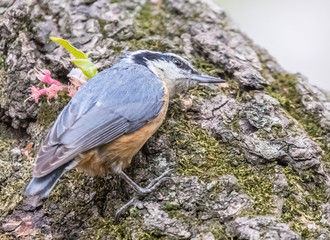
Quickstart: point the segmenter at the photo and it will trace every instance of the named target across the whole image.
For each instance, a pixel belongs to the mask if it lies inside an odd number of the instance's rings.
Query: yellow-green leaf
[[[92,63],[88,57],[91,52],[86,53],[86,54],[81,51],[82,50],[77,49],[71,45],[68,41],[60,38],[54,37],[50,37],[50,39],[63,47],[77,59],[69,60],[81,69],[85,76],[89,79],[91,78],[98,73],[96,66]]]
[[[55,37],[50,37],[50,39],[63,47],[77,59],[88,59],[88,54],[85,54],[81,51],[72,46],[68,41],[61,38]]]
[[[72,59],[74,60],[69,60],[73,63],[78,67],[81,69],[85,76],[89,79],[96,75],[98,72],[96,66],[88,59]]]

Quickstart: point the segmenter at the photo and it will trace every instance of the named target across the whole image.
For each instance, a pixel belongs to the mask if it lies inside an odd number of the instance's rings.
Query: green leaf
[[[85,76],[89,79],[96,75],[98,72],[96,66],[88,59],[72,59],[74,60],[69,60],[73,63],[78,67],[81,69]]]
[[[77,59],[69,60],[73,63],[79,68],[81,69],[85,76],[89,79],[91,78],[98,73],[96,66],[92,63],[88,57],[91,52],[89,52],[86,54],[81,51],[82,50],[77,49],[71,45],[68,41],[60,38],[54,37],[50,37],[50,39],[63,47]]]
[[[50,37],[50,39],[63,47],[77,59],[88,59],[88,55],[83,53],[83,52],[79,50],[74,47],[66,40],[60,38],[54,37]]]

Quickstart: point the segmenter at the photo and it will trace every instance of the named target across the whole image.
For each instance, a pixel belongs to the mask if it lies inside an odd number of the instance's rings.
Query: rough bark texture
[[[286,73],[264,49],[257,46],[234,25],[223,10],[202,0],[164,0],[160,7],[147,1],[76,0],[72,1],[49,0],[29,1],[1,0],[0,5],[0,172],[0,239],[21,239],[195,239],[330,239],[329,231],[330,213],[329,167],[330,159],[330,106],[329,95],[316,87],[310,85],[303,75]],[[169,167],[173,167],[172,180],[164,184],[156,194],[145,198],[129,211],[117,226],[113,222],[114,211],[131,198],[132,190],[115,175],[104,178],[93,178],[74,170],[64,176],[49,197],[41,202],[35,202],[22,196],[22,191],[30,179],[35,154],[47,130],[68,100],[63,96],[49,105],[44,100],[37,104],[31,101],[25,102],[30,84],[38,84],[33,68],[46,68],[52,71],[56,79],[67,81],[66,75],[71,67],[66,60],[68,54],[49,40],[49,36],[60,36],[84,51],[93,51],[92,57],[100,70],[109,67],[122,50],[147,49],[180,53],[201,70],[228,80],[228,87],[212,88],[201,86],[172,101],[166,121],[135,158],[127,173],[137,182],[143,185]],[[22,150],[30,141],[34,143],[30,158],[23,155]]]

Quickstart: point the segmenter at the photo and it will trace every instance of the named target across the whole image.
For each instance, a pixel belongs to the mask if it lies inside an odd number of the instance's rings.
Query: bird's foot
[[[137,201],[143,198],[154,191],[164,182],[171,179],[170,177],[166,177],[171,171],[171,169],[168,169],[162,174],[158,177],[154,179],[149,183],[147,187],[143,188],[139,186],[132,180],[123,172],[120,173],[120,176],[135,190],[136,194],[129,202],[124,205],[119,209],[117,211],[115,215],[115,223],[119,223],[119,218],[132,206],[136,204]]]
[[[171,169],[168,169],[158,177],[154,179],[149,183],[147,187],[143,188],[139,187],[140,188],[136,189],[136,193],[138,197],[144,197],[150,193],[156,190],[160,185],[162,183],[168,180],[172,180],[171,179],[170,177],[166,177],[171,171]]]
[[[115,218],[115,224],[118,224],[119,222],[120,217],[132,206],[136,203],[138,199],[135,197],[132,198],[132,199],[116,211]]]

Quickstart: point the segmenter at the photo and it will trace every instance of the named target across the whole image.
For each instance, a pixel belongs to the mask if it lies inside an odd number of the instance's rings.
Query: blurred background
[[[283,68],[293,73],[300,72],[309,78],[309,82],[324,89],[330,90],[330,0],[266,0],[213,0],[225,10],[242,30],[259,45],[265,48],[276,58]]]

